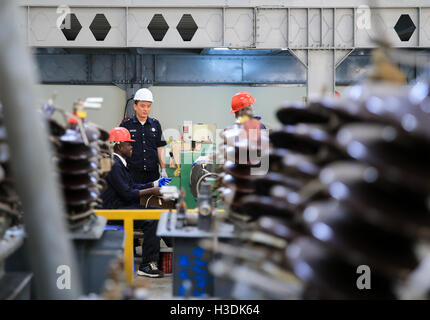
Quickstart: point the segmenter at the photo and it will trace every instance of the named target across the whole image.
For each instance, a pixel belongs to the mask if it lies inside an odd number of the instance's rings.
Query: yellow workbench
[[[126,238],[124,248],[124,266],[127,279],[130,284],[133,280],[134,258],[134,252],[133,248],[134,234],[133,232],[134,220],[159,220],[162,213],[168,211],[167,209],[154,209],[134,210],[130,210],[119,209],[115,210],[94,210],[96,215],[105,217],[108,220],[124,220],[124,229]],[[197,210],[187,210],[191,212],[195,212]]]

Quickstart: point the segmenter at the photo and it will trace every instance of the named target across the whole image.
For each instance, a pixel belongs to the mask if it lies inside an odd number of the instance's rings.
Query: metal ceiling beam
[[[293,57],[289,55],[271,56],[233,56],[168,54],[164,55],[112,54],[89,54],[76,52],[72,54],[39,52],[35,54],[40,72],[41,82],[47,84],[59,83],[78,84],[113,84],[124,88],[132,84],[145,85],[181,84],[195,85],[202,84],[306,84],[306,69]]]
[[[336,65],[356,48],[373,48],[378,46],[373,39],[385,35],[395,48],[430,48],[430,7],[427,0],[413,0],[396,4],[387,0],[381,0],[370,9],[362,1],[352,0],[346,5],[341,1],[309,0],[306,8],[301,1],[250,1],[226,0],[202,1],[162,0],[155,2],[134,0],[118,2],[106,1],[93,1],[89,3],[80,0],[66,1],[69,7],[58,7],[53,5],[53,1],[21,1],[21,29],[27,36],[27,45],[39,48],[133,48],[140,50],[167,49],[198,49],[222,47],[228,48],[278,50],[289,50],[300,60],[307,70],[308,78],[308,93],[320,94],[322,88],[334,91]],[[234,73],[218,75],[202,59],[193,60],[192,66],[198,71],[204,70],[211,83],[241,83]],[[170,79],[185,77],[186,83],[193,83],[197,73],[193,72],[153,74],[168,84]],[[96,15],[105,17],[110,27],[101,26],[96,30],[109,30],[101,41],[99,31],[96,38],[91,29]],[[284,83],[295,82],[294,76],[289,82],[285,82],[285,76],[275,77],[262,75],[261,81],[254,77],[256,84],[271,79]],[[237,71],[234,60],[219,59],[226,66]],[[63,21],[73,21],[66,30],[59,27]],[[402,17],[407,17],[408,23],[401,23]],[[239,80],[248,84],[245,77]],[[156,16],[156,21],[148,28]]]
[[[129,1],[121,2],[122,6],[106,4],[95,6],[96,2],[92,2],[90,7],[85,1],[68,1],[70,7],[58,7],[49,1],[20,1],[21,7],[20,28],[27,36],[28,45],[36,47],[159,48],[209,48],[218,47],[241,48],[276,49],[286,48],[299,50],[371,48],[376,46],[371,38],[384,31],[395,47],[421,48],[430,46],[430,7],[427,1],[409,1],[407,5],[395,7],[387,1],[378,1],[380,8],[367,9],[360,4],[355,7],[350,3],[346,6],[338,7],[334,5],[327,6],[327,1],[312,1],[318,7],[299,7],[283,4],[276,6],[264,6],[265,2],[248,1],[247,6],[237,7],[226,6],[225,1],[217,2],[211,7],[200,7],[189,1],[187,6],[166,7],[174,2],[163,1],[151,4],[156,7],[141,6],[135,0],[131,6]],[[416,28],[408,41],[402,41],[394,28],[401,15],[408,15]],[[103,41],[96,39],[90,28],[97,15],[104,15],[111,27]],[[168,27],[161,41],[154,40],[148,27],[155,15],[162,15]],[[74,40],[68,40],[58,26],[69,16],[74,14],[80,26]],[[194,36],[188,41],[184,41],[178,26],[184,14],[191,15],[196,27]],[[382,7],[381,2],[387,6]]]
[[[245,1],[241,0],[158,0],[154,1],[142,0],[93,0],[89,2],[86,0],[65,0],[61,3],[72,6],[95,7],[160,7],[241,7],[303,7],[303,0],[249,0]],[[350,0],[346,2],[343,0],[332,0],[328,1],[320,0],[306,0],[307,7],[331,7],[357,7],[363,5],[368,5],[374,7],[405,7],[405,1],[395,2],[391,0],[365,1],[361,0]],[[14,0],[19,6],[54,6],[58,5],[58,0]],[[427,4],[426,0],[411,0],[407,2],[408,6],[422,7]]]

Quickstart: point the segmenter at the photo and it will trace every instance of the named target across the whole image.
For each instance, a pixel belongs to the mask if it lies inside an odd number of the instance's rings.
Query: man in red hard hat
[[[252,95],[247,92],[239,92],[233,96],[232,100],[230,113],[234,113],[235,114],[235,118],[238,119],[243,116],[247,115],[249,116],[250,115],[255,119],[260,121],[260,129],[266,129],[266,128],[263,123],[262,124],[260,120],[261,118],[262,117],[254,116],[253,115],[252,105],[256,100]]]
[[[155,181],[142,184],[135,184],[128,168],[126,159],[131,157],[133,150],[130,133],[125,127],[115,127],[110,132],[109,142],[114,143],[114,163],[106,179],[108,186],[106,190],[101,194],[104,209],[148,209],[144,206],[140,205],[140,197],[146,194],[154,194],[159,195],[159,187],[166,185],[172,180],[168,178],[162,178]],[[139,275],[154,278],[162,277],[163,273],[158,269],[157,264],[160,248],[160,238],[156,236],[157,220],[142,220],[140,221],[135,221],[134,228],[144,231],[144,243],[142,249],[142,262],[137,273]]]

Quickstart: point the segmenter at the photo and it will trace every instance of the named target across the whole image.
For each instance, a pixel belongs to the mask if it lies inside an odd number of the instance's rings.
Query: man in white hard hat
[[[143,184],[157,180],[160,176],[159,165],[161,169],[161,176],[167,178],[164,159],[164,147],[166,143],[163,138],[162,127],[157,119],[149,117],[153,100],[153,96],[150,90],[145,88],[141,88],[135,93],[134,100],[134,107],[136,115],[122,122],[119,126],[127,128],[130,132],[133,143],[133,152],[132,157],[127,160],[129,168],[135,183]]]

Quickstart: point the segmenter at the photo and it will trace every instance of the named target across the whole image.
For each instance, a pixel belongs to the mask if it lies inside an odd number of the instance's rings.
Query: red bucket
[[[165,274],[171,274],[172,272],[172,260],[173,254],[170,250],[170,252],[163,252],[163,250],[161,250],[160,253],[160,257],[158,265],[160,270]]]

